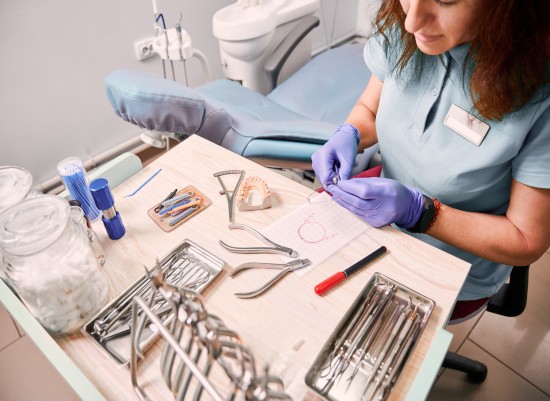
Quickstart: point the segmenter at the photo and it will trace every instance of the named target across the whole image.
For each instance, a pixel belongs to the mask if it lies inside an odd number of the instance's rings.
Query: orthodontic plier
[[[310,259],[297,259],[284,264],[266,263],[253,262],[241,264],[227,274],[232,277],[241,272],[248,269],[274,269],[281,270],[280,272],[260,287],[252,291],[235,293],[236,296],[240,298],[252,298],[261,294],[267,290],[284,276],[289,273],[307,266],[311,264]]]
[[[285,256],[295,258],[298,256],[298,253],[292,249],[278,244],[270,240],[260,233],[251,227],[243,224],[235,224],[233,223],[228,225],[229,229],[242,229],[250,233],[267,244],[274,246],[272,247],[237,247],[229,245],[225,243],[221,240],[219,241],[220,245],[231,252],[238,253],[250,254],[265,253],[273,253],[285,255]]]

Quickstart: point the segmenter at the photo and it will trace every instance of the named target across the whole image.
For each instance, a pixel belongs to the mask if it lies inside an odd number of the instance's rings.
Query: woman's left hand
[[[406,228],[414,226],[419,219],[424,208],[424,197],[418,189],[408,187],[395,180],[375,177],[377,178],[359,178],[347,180],[340,180],[337,185],[331,186],[331,191],[333,195],[333,200],[345,208],[356,214],[372,226],[379,227],[394,223],[401,227]]]

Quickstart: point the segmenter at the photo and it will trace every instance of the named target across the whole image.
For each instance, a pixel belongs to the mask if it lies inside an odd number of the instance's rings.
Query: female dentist
[[[505,283],[513,265],[530,265],[550,247],[550,23],[550,8],[545,0],[387,0],[382,2],[375,20],[375,31],[365,47],[364,56],[373,76],[345,122],[323,147],[312,156],[313,167],[321,183],[337,203],[356,214],[375,227],[394,224],[420,239],[473,264],[449,323],[457,323],[473,316],[484,308],[490,297]],[[379,142],[383,163],[382,178],[349,178],[357,152]]]

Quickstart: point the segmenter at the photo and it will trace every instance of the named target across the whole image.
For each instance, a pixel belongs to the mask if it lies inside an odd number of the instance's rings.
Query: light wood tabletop
[[[310,189],[195,135],[175,147],[113,190],[116,206],[126,227],[126,236],[116,241],[109,240],[100,221],[93,224],[105,249],[106,263],[103,268],[111,284],[109,299],[113,299],[144,273],[143,265],[151,268],[157,258],[161,258],[184,240],[189,239],[226,262],[225,270],[204,292],[208,311],[220,317],[228,327],[237,332],[256,357],[258,367],[269,362],[272,374],[278,374],[284,381],[286,390],[296,401],[311,397],[312,392],[304,382],[306,373],[343,316],[375,272],[379,272],[433,300],[436,305],[421,338],[390,396],[390,400],[401,400],[405,398],[437,333],[444,327],[469,268],[468,264],[390,227],[369,229],[303,276],[291,274],[263,295],[252,299],[237,299],[235,292],[254,288],[273,276],[273,271],[254,271],[231,278],[226,275],[227,271],[244,262],[259,261],[281,261],[276,255],[250,255],[231,253],[220,246],[219,240],[239,246],[262,245],[247,233],[228,230],[228,204],[214,173],[233,169],[246,170],[246,176],[256,176],[265,180],[271,192],[272,207],[264,210],[239,212],[235,207],[235,222],[248,225],[260,230],[306,202]],[[54,339],[59,345],[105,397],[109,401],[138,399],[132,387],[128,367],[120,366],[83,332]],[[175,188],[182,188],[192,184],[213,202],[210,206],[171,232],[162,231],[146,212]],[[388,253],[323,296],[317,296],[313,290],[314,286],[331,275],[348,267],[380,245],[387,246]],[[143,374],[147,389],[153,399],[172,399],[154,362],[148,362]],[[123,197],[133,191],[161,167],[161,172],[132,197]],[[148,359],[159,359],[160,349],[158,344],[146,354]]]

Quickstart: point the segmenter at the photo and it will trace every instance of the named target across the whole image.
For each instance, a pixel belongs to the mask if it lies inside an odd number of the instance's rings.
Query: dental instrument
[[[162,270],[166,283],[176,288],[185,288],[190,291],[201,292],[220,274],[226,264],[221,260],[189,240],[185,240],[175,248],[143,275],[121,294],[99,312],[91,321],[86,324],[85,331],[112,357],[122,364],[126,363],[130,358],[130,338],[127,331],[129,326],[142,331],[140,349],[145,350],[158,336],[158,329],[144,321],[144,327],[136,327],[137,322],[141,325],[140,317],[136,320],[132,320],[132,302],[137,297],[147,302],[149,310],[162,320],[165,326],[169,325],[174,319],[173,310],[167,311],[169,303],[163,296],[152,288],[151,279],[152,272],[156,270]]]
[[[137,188],[131,193],[125,196],[125,198],[127,197],[131,197],[133,196],[139,191],[147,184],[157,175],[162,171],[162,168],[160,168],[147,179]]]
[[[170,193],[171,198],[167,197],[159,203],[155,202],[147,212],[147,214],[160,228],[166,232],[170,232],[179,227],[187,221],[211,205],[212,201],[197,188],[191,185],[179,189],[175,194]]]
[[[229,219],[230,223],[233,223],[233,216],[234,200],[242,180],[245,174],[245,170],[226,170],[224,171],[217,172],[213,174],[218,180],[223,190],[219,192],[221,195],[225,195],[228,203]],[[231,175],[233,174],[239,174],[239,177],[235,186],[231,192],[227,190],[223,181],[221,177],[225,175]]]
[[[386,401],[399,376],[419,339],[420,334],[425,327],[435,304],[432,300],[378,273],[374,273],[373,277],[342,319],[306,375],[305,383],[325,398],[335,401],[342,401],[351,399],[365,401]]]
[[[269,289],[278,281],[288,273],[298,270],[311,264],[310,259],[297,259],[284,264],[266,263],[252,262],[239,265],[235,269],[227,274],[232,277],[245,270],[250,269],[272,269],[281,270],[279,273],[258,288],[252,291],[235,293],[236,296],[244,299],[256,297]]]
[[[188,85],[188,81],[186,65],[186,61],[183,55],[183,42],[182,31],[180,23],[176,23],[175,26],[176,31],[178,39],[178,48],[183,67],[185,85]],[[180,15],[180,22],[181,20],[181,13]]]
[[[173,226],[177,224],[181,221],[189,216],[198,210],[199,206],[198,204],[194,204],[196,205],[190,206],[190,207],[179,214],[172,220],[169,223],[170,226]]]
[[[380,363],[377,364],[381,366],[380,370],[373,368],[372,372],[374,371],[376,375],[374,382],[370,389],[367,388],[367,384],[365,384],[365,390],[364,394],[367,398],[367,391],[374,396],[371,397],[372,400],[380,400],[379,390],[379,386],[382,385],[387,373],[396,369],[390,370],[390,366],[394,366],[394,359],[398,354],[404,342],[406,343],[414,337],[413,335],[409,335],[415,330],[413,326],[416,322],[417,316],[417,309],[418,305],[417,304],[407,317],[407,319],[403,325],[398,331],[398,334],[392,331],[392,336],[397,336],[396,342],[392,344],[392,348],[387,358],[383,360],[383,356],[379,356]],[[373,376],[371,372],[369,378]]]
[[[335,286],[350,276],[354,273],[370,263],[377,258],[384,254],[387,250],[386,246],[382,246],[377,249],[371,253],[366,256],[362,259],[343,271],[337,273],[326,279],[314,287],[314,290],[317,295],[323,295],[327,291]]]
[[[162,211],[159,212],[159,215],[165,217],[167,214],[171,216],[173,212],[195,205],[201,202],[201,198],[199,197],[191,198],[186,196],[172,203],[167,203]],[[193,195],[195,195],[191,193]]]
[[[383,292],[379,301],[372,305],[363,324],[358,329],[353,336],[350,336],[349,341],[349,345],[340,356],[338,363],[323,389],[324,392],[328,392],[330,389],[346,370],[350,364],[355,353],[359,346],[366,338],[369,334],[371,330],[381,323],[379,317],[383,316],[387,310],[388,305],[392,306],[390,301],[396,290],[394,286],[388,286]]]
[[[298,253],[293,249],[278,244],[272,241],[251,227],[243,224],[229,224],[229,229],[241,229],[250,233],[267,244],[272,245],[272,247],[236,247],[227,244],[221,240],[219,241],[220,245],[231,252],[247,254],[268,253],[272,253],[281,254],[293,258],[298,257]]]
[[[250,401],[288,400],[292,399],[284,392],[283,380],[270,374],[267,365],[263,370],[263,375],[257,373],[254,357],[236,332],[228,328],[221,319],[209,313],[205,307],[205,300],[198,292],[183,288],[178,288],[166,282],[161,271],[155,270],[150,276],[151,286],[156,294],[161,295],[172,308],[174,312],[174,319],[168,327],[161,321],[142,298],[136,296],[133,301],[132,316],[133,321],[148,319],[165,342],[160,359],[160,372],[165,382],[177,401],[188,399],[200,401],[203,391],[207,392],[208,399],[219,401],[241,399]],[[143,360],[141,338],[144,325],[132,325],[132,341],[130,365],[132,384],[140,400],[150,400],[138,379],[138,366]],[[221,373],[230,380],[220,380],[220,375],[216,375],[213,379],[209,377],[211,371]]]
[[[183,193],[176,196],[174,196],[161,202],[162,207],[170,207],[177,203],[178,203],[183,200],[187,199],[193,196],[194,196],[194,192],[190,191],[188,191]]]
[[[376,373],[379,369],[385,359],[386,354],[390,348],[399,332],[404,321],[408,316],[407,311],[409,310],[398,307],[395,310],[391,320],[388,320],[386,328],[391,329],[391,333],[383,332],[382,339],[381,338],[382,345],[382,349],[377,352],[373,351],[372,356],[375,361],[373,366],[364,386],[364,395],[368,393],[370,384],[374,378]],[[352,374],[348,379],[348,388],[358,371],[361,364],[369,351],[369,349],[366,345],[359,353],[357,356],[356,368]],[[397,316],[396,320],[393,319]]]
[[[99,210],[103,212],[102,219],[103,223],[110,239],[115,240],[122,238],[125,235],[126,231],[119,212],[116,209],[114,205],[114,199],[107,180],[103,178],[94,179],[90,184],[90,190],[94,201]]]
[[[157,206],[154,210],[157,214],[158,213],[164,208],[164,205],[162,203],[171,199],[175,196],[178,190],[177,188],[176,188],[167,195]]]
[[[164,218],[168,216],[173,217],[175,217],[179,215],[183,212],[192,207],[199,207],[202,202],[202,198],[198,197],[194,197],[186,200],[180,203],[174,204],[167,213],[163,214],[162,218]]]

